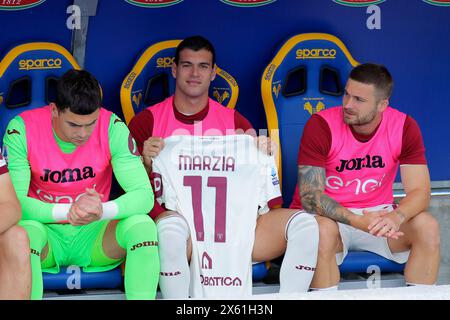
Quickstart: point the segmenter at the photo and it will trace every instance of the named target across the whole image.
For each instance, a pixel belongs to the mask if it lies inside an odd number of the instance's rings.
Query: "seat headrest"
[[[120,96],[123,114],[128,125],[133,116],[147,107],[162,101],[174,93],[175,89],[175,80],[172,76],[171,67],[174,59],[176,47],[183,40],[169,40],[154,44],[147,48],[137,61],[132,70],[123,81],[121,88]],[[234,108],[237,101],[239,90],[236,80],[230,74],[216,66],[217,77],[212,81],[210,88],[209,96],[228,108]]]
[[[0,137],[3,138],[3,134],[9,121],[18,114],[26,110],[44,106],[54,101],[56,94],[56,85],[57,81],[64,73],[70,69],[81,69],[71,54],[63,47],[55,43],[37,42],[24,44],[15,47],[7,53],[0,62]]]
[[[300,138],[303,130],[303,126],[312,114],[325,108],[340,105],[347,77],[352,68],[359,64],[353,58],[344,44],[337,38],[329,34],[317,33],[308,33],[294,36],[284,43],[264,71],[261,82],[261,92],[267,120],[269,132],[273,140],[278,143],[279,147],[277,158],[277,162],[281,177],[286,178],[287,174],[282,174],[282,170],[289,170],[289,179],[297,181],[296,162]]]

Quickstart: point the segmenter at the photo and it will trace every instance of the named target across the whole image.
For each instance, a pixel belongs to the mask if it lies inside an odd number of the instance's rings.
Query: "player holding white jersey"
[[[214,48],[208,40],[199,36],[185,38],[177,47],[171,73],[176,80],[175,94],[164,101],[148,108],[136,115],[129,124],[130,131],[135,139],[147,170],[152,177],[152,159],[165,149],[165,138],[180,134],[196,136],[227,135],[255,132],[248,121],[235,110],[226,108],[209,98],[208,91],[211,81],[216,77]],[[280,292],[303,292],[308,290],[316,266],[318,246],[318,226],[314,217],[295,209],[275,208],[281,205],[281,196],[269,203],[269,212],[257,217],[255,229],[256,206],[248,209],[244,206],[232,211],[253,217],[251,226],[240,222],[226,225],[227,229],[224,235],[228,241],[245,226],[254,233],[254,243],[249,242],[235,247],[234,251],[242,254],[243,250],[251,250],[252,262],[258,262],[271,260],[284,254],[280,272]],[[197,235],[191,232],[183,215],[187,213],[175,207],[171,210],[155,205],[151,215],[157,223],[161,269],[159,283],[163,298],[189,298],[189,286],[192,282],[189,262],[193,256],[191,246],[192,242],[197,241]],[[214,200],[220,188],[214,182],[202,181],[205,194],[201,196]],[[243,187],[239,189],[237,197],[247,200],[254,196],[260,196],[260,190]],[[207,253],[210,259],[217,262],[216,254],[220,254],[220,249],[215,248]],[[264,137],[256,137],[259,147],[270,154],[270,148],[264,148]],[[214,218],[217,210],[212,212],[202,212]],[[199,202],[194,202],[188,210],[194,210]],[[207,278],[208,283],[216,283],[216,278]],[[187,181],[188,185],[196,186],[193,181]],[[184,186],[179,182],[176,188]],[[208,227],[204,218],[204,228]],[[232,276],[234,271],[227,271]],[[155,180],[154,187],[159,182]],[[188,177],[193,175],[187,172]],[[209,261],[205,255],[205,261]]]
[[[181,213],[188,223],[192,241],[192,253],[190,266],[191,278],[190,295],[197,297],[232,297],[252,294],[252,264],[251,256],[255,234],[257,214],[268,213],[268,202],[281,196],[276,166],[273,158],[258,151],[253,137],[246,135],[230,135],[226,136],[173,136],[165,139],[165,147],[153,161],[153,171],[158,189],[155,192],[159,202],[164,204],[167,209]]]

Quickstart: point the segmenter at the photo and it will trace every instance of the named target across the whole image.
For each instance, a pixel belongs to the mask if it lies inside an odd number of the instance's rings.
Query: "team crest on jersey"
[[[376,5],[386,1],[387,0],[333,0],[335,3],[346,6],[359,7],[363,7],[372,5]]]
[[[153,183],[155,198],[158,198],[162,197],[163,191],[162,178],[161,174],[154,172],[152,174],[153,179]]]
[[[170,6],[178,4],[182,2],[184,0],[124,0],[127,2],[133,5],[141,7],[150,8],[157,8]]]
[[[277,0],[222,0],[220,1],[231,6],[246,7],[256,7],[270,4],[276,1]]]
[[[39,5],[45,2],[45,0],[11,0],[7,1],[3,0],[4,1],[0,1],[0,10],[23,10],[31,8]]]
[[[437,6],[450,6],[450,0],[422,0],[425,2],[432,5]]]

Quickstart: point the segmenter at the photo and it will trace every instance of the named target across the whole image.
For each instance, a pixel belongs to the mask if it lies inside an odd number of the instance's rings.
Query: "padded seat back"
[[[279,146],[277,163],[281,178],[284,203],[290,204],[297,180],[297,158],[301,136],[306,122],[312,114],[326,108],[341,104],[344,88],[348,75],[352,68],[358,64],[343,43],[336,37],[328,34],[318,33],[308,33],[294,36],[284,43],[264,71],[261,82],[261,92],[270,136]]]
[[[7,125],[11,119],[23,111],[47,105],[51,102],[55,102],[57,80],[67,71],[71,69],[81,69],[71,54],[63,47],[55,43],[39,42],[23,44],[15,47],[6,54],[0,63],[0,136],[1,140],[0,145],[3,145],[3,137]]]

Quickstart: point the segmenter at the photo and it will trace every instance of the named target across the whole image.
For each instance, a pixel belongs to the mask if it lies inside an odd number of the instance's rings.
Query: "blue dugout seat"
[[[127,125],[133,116],[147,107],[160,102],[174,93],[175,89],[175,80],[172,76],[171,68],[177,46],[182,40],[170,40],[156,43],[147,48],[138,59],[131,71],[124,80],[121,87],[120,97],[122,109]],[[210,88],[209,96],[228,108],[234,108],[236,104],[239,92],[238,84],[232,76],[217,66],[216,67],[217,76],[212,82]]]
[[[122,271],[120,267],[114,269],[109,271],[101,272],[83,272],[80,268],[72,266],[67,267],[62,267],[59,273],[55,274],[47,273],[43,273],[43,281],[44,289],[49,290],[88,289],[113,289],[121,287],[123,283]]]
[[[402,273],[406,264],[400,264],[389,260],[374,253],[365,251],[350,251],[345,259],[339,268],[342,273],[371,273],[369,270],[375,266],[378,267],[380,272],[389,272]]]
[[[283,193],[284,203],[290,204],[297,181],[297,159],[300,141],[304,126],[306,122],[312,114],[326,108],[341,105],[346,81],[351,69],[358,64],[343,43],[333,35],[320,33],[307,33],[294,36],[289,39],[280,47],[272,61],[267,66],[262,76],[261,85],[261,92],[270,136],[279,146],[277,161]],[[366,252],[350,252],[340,267],[341,272],[356,272],[365,273],[370,265],[382,266],[382,271],[389,272],[402,271],[404,267],[377,255]]]
[[[36,42],[19,45],[10,50],[0,62],[0,136],[2,140],[8,123],[13,117],[26,110],[44,106],[55,101],[57,80],[67,71],[71,69],[80,69],[78,64],[70,53],[63,47],[55,43],[41,42]],[[72,280],[74,281],[74,288],[80,289],[101,288],[116,288],[121,286],[122,280],[122,270],[118,268],[107,272],[91,273],[86,273],[80,270],[76,272],[67,272],[66,268],[62,268],[59,274],[43,273],[44,289],[68,289]],[[7,153],[3,152],[7,158]]]

